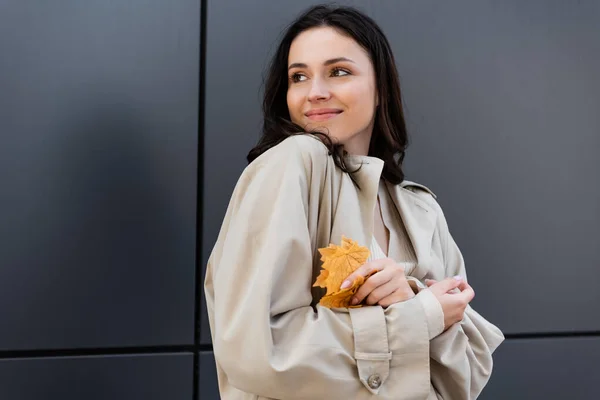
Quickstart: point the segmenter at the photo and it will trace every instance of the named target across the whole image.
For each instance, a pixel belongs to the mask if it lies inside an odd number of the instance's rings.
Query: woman
[[[205,289],[221,395],[224,400],[251,399],[474,399],[479,395],[492,372],[492,353],[503,340],[502,333],[468,305],[475,293],[466,280],[463,259],[433,193],[424,186],[404,180],[402,165],[407,137],[394,58],[384,34],[370,18],[351,8],[320,6],[311,8],[289,27],[276,52],[265,84],[263,137],[248,156],[250,162],[237,183],[207,269]],[[371,249],[370,259],[347,278],[348,283],[375,270],[358,291],[353,302],[367,305],[359,308],[325,308],[318,304],[323,292],[311,287],[321,268],[318,249],[341,241],[342,234]]]

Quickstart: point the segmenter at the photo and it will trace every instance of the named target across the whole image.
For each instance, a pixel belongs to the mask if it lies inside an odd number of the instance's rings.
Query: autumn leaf
[[[319,249],[323,263],[322,270],[314,285],[320,287],[327,288],[326,295],[338,292],[343,281],[353,272],[359,267],[366,262],[370,254],[369,250],[365,247],[359,246],[357,242],[343,236],[341,246],[331,244],[326,248]]]
[[[351,299],[356,293],[360,287],[370,276],[374,274],[379,271],[376,270],[371,272],[364,277],[360,276],[357,277],[349,288],[344,289],[322,297],[319,303],[320,304],[325,307],[332,308],[355,308],[362,307],[363,304],[351,305]]]
[[[320,274],[317,278],[314,285],[312,286],[324,287],[322,288],[327,287],[327,279],[329,275],[329,271],[327,270],[321,270]]]
[[[370,254],[369,249],[360,245],[356,242],[343,236],[341,246],[331,244],[326,248],[319,249],[323,263],[321,273],[317,278],[313,286],[325,288],[327,289],[325,296],[321,299],[319,304],[323,306],[332,308],[337,307],[351,307],[350,302],[352,297],[368,277],[358,276],[349,288],[341,290],[340,287],[342,283],[349,275],[366,262]]]

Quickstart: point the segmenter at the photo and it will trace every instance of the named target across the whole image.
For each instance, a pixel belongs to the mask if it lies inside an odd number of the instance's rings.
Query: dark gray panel
[[[185,0],[169,3],[157,0],[134,0],[119,2],[69,0],[57,3],[41,1],[3,1],[0,16],[0,216],[0,349],[120,346],[193,343],[194,285],[197,166],[199,42],[199,0]]]
[[[600,361],[600,337],[585,338],[521,340],[508,340],[500,346],[495,355],[495,362],[494,371],[491,379],[481,396],[481,400],[503,400],[507,399],[516,400],[585,400],[597,397],[597,384],[600,377],[597,366]]]
[[[189,354],[167,355],[141,355],[111,356],[0,360],[0,397],[4,400],[38,400],[42,399],[55,400],[129,400],[136,399],[155,400],[188,399],[192,398],[193,386],[193,355]]]
[[[212,352],[201,352],[199,357],[200,361],[199,368],[200,373],[199,386],[199,399],[195,400],[220,400],[214,357]]]
[[[600,3],[590,0],[576,2],[516,1],[454,1],[427,0],[418,2],[348,1],[340,3],[359,5],[380,23],[393,47],[401,76],[409,126],[413,141],[406,158],[407,177],[430,186],[439,196],[454,235],[465,256],[470,280],[478,294],[473,306],[507,332],[600,330],[600,320],[587,317],[600,313],[600,293],[594,286],[600,275],[600,247],[596,246],[600,221],[600,182],[595,175],[600,168],[600,135],[600,84],[596,71],[600,70],[600,37],[597,33]],[[282,29],[312,1],[280,2],[261,0],[245,4],[231,0],[209,1],[208,14],[206,135],[203,263],[207,259],[216,237],[235,182],[245,165],[245,156],[258,137],[260,129],[260,77]],[[203,326],[203,340],[209,341],[208,328]],[[574,281],[578,290],[565,290]]]

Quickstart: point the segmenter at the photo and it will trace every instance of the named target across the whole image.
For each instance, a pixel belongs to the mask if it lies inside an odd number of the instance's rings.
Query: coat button
[[[381,378],[379,374],[372,374],[368,379],[367,381],[368,385],[371,389],[378,389],[382,383]]]

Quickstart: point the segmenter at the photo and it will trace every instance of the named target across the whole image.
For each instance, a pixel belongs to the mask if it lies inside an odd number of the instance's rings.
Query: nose
[[[311,87],[308,96],[308,101],[313,102],[323,101],[329,99],[331,95],[327,86],[327,84],[320,79],[313,79]]]

